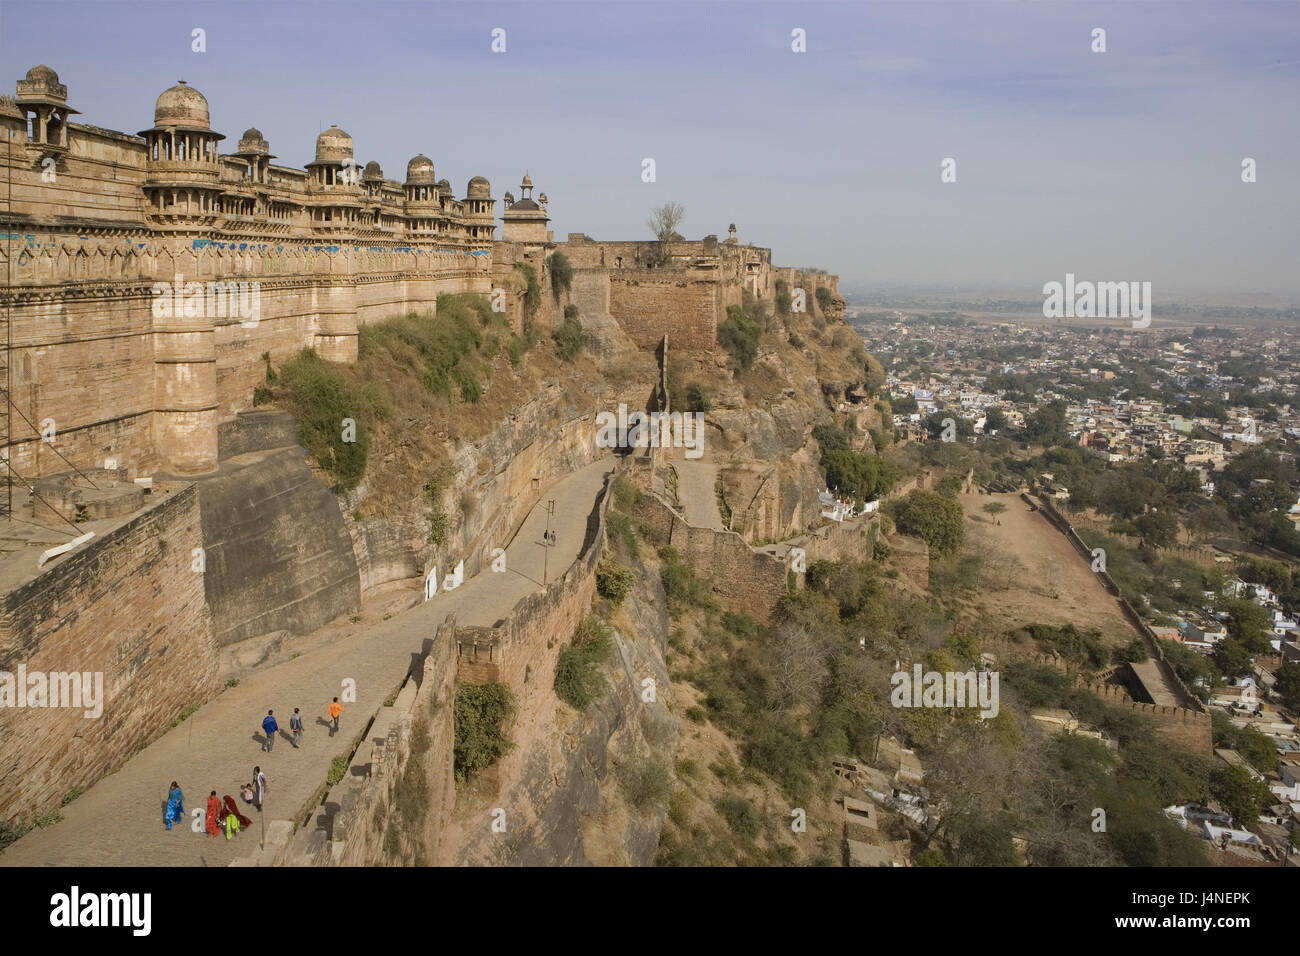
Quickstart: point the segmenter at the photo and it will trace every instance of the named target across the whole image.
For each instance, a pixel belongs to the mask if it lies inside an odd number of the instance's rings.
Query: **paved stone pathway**
[[[304,648],[299,657],[260,670],[220,695],[63,809],[64,821],[46,829],[33,831],[0,855],[0,865],[125,866],[226,865],[238,858],[258,857],[264,822],[269,841],[284,840],[326,778],[333,758],[348,754],[366,724],[403,680],[409,667],[449,612],[456,612],[458,624],[491,626],[542,584],[546,500],[556,500],[550,527],[557,532],[556,546],[549,551],[550,581],[564,573],[578,555],[594,500],[614,462],[608,456],[570,475],[544,491],[506,551],[507,572],[485,570],[449,593],[441,590],[433,599],[379,621],[379,611],[363,609],[361,624],[337,621],[298,645]],[[162,822],[167,786],[173,778],[183,786],[187,815],[205,808],[209,791],[232,795],[254,825],[232,840],[193,832],[189,824],[166,831]],[[330,739],[324,710],[347,677],[356,681],[357,702],[346,705],[337,737]],[[261,816],[239,798],[238,787],[252,778],[254,765],[261,765],[270,786]],[[282,729],[271,754],[262,752],[260,723],[271,707]],[[302,748],[296,751],[285,734],[295,705],[303,712],[305,731]]]
[[[719,473],[718,465],[706,458],[688,459],[683,456],[673,458],[671,464],[678,476],[677,495],[684,509],[686,522],[692,526],[720,531],[727,530],[721,518],[717,502],[716,485]]]

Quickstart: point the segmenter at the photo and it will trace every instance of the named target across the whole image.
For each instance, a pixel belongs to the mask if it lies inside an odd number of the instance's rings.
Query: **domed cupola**
[[[17,82],[14,104],[27,121],[28,128],[33,132],[28,144],[39,147],[46,152],[63,152],[68,148],[67,127],[70,115],[80,114],[67,105],[67,87],[59,82],[59,77],[53,69],[42,64],[27,71],[25,79]]]

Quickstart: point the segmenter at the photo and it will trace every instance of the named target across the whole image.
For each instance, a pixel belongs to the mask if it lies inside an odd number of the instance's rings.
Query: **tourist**
[[[182,821],[184,813],[183,794],[177,782],[172,780],[170,787],[165,813],[165,825],[167,830],[171,830],[173,822],[178,822]]]
[[[260,813],[262,810],[262,804],[267,788],[267,782],[265,774],[261,771],[260,766],[254,766],[254,779],[253,783],[254,797],[253,804]]]
[[[299,712],[299,708],[295,708],[290,720],[290,728],[293,733],[292,744],[295,749],[299,748],[303,734],[303,724]]]
[[[265,734],[265,739],[263,745],[263,750],[269,753],[272,749],[275,735],[278,730],[278,725],[273,716],[273,711],[268,709],[268,714],[262,722],[262,728]]]
[[[332,721],[330,735],[332,738],[339,728],[339,718],[344,709],[339,703],[337,697],[334,697],[332,703],[327,707],[327,712]]]
[[[206,832],[210,835],[218,835],[220,831],[220,827],[219,818],[222,810],[222,806],[221,802],[218,798],[215,790],[212,790],[207,801],[206,818],[205,824]]]

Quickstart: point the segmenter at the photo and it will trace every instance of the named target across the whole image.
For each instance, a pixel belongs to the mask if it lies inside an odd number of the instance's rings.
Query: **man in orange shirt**
[[[334,697],[332,702],[327,708],[327,713],[332,721],[330,732],[332,738],[338,730],[339,722],[339,718],[344,709],[339,703],[337,697]]]

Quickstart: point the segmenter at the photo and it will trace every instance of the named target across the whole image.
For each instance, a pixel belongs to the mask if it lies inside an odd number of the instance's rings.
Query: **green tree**
[[[888,462],[876,456],[867,455],[846,450],[837,449],[823,454],[822,461],[828,488],[852,497],[856,500],[872,501],[889,491],[897,477],[897,472]]]
[[[1045,446],[1066,445],[1071,441],[1066,427],[1065,402],[1057,401],[1042,406],[1026,416],[1023,437],[1028,442]]]
[[[472,773],[489,765],[511,750],[513,745],[502,727],[513,719],[516,709],[513,692],[507,684],[496,682],[479,685],[463,684],[457,688],[454,704],[454,768],[456,780],[462,783]]]
[[[961,506],[957,501],[945,498],[938,494],[920,489],[915,489],[895,505],[893,517],[899,531],[922,538],[932,551],[943,553],[956,553],[962,542],[964,529],[963,524],[964,516]]]
[[[1008,830],[1003,826],[980,816],[973,815],[959,820],[956,827],[958,841],[957,856],[959,865],[982,867],[1015,867],[1021,864]]]
[[[1250,673],[1252,667],[1252,656],[1235,638],[1227,637],[1217,643],[1212,654],[1212,659],[1221,672],[1228,677],[1235,677]]]
[[[1212,769],[1210,775],[1210,793],[1223,809],[1230,814],[1239,826],[1248,827],[1257,823],[1260,813],[1272,800],[1272,793],[1265,784],[1257,779],[1244,767],[1220,765]]]
[[[1293,710],[1300,709],[1300,662],[1291,661],[1283,664],[1276,674],[1276,689],[1285,704]]]
[[[1133,524],[1144,544],[1151,548],[1168,548],[1176,545],[1179,526],[1177,516],[1172,509],[1163,508],[1156,510],[1152,510],[1135,518]]]
[[[1271,617],[1266,609],[1250,600],[1239,598],[1234,598],[1224,602],[1223,609],[1227,614],[1226,629],[1229,637],[1237,641],[1250,654],[1266,653],[1270,646],[1269,641],[1271,634]]]

